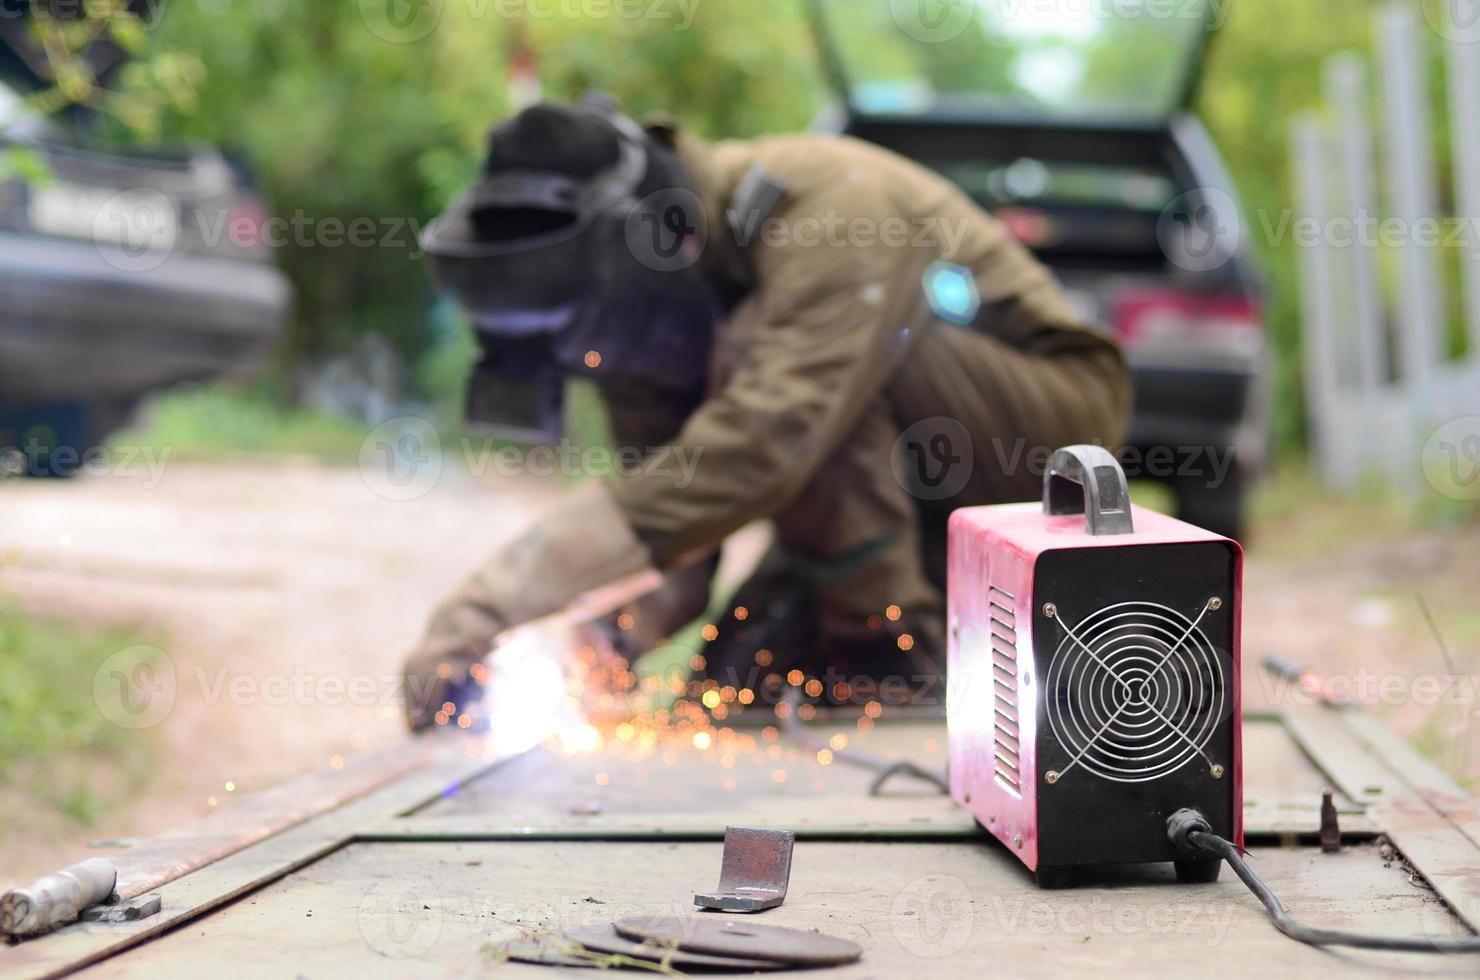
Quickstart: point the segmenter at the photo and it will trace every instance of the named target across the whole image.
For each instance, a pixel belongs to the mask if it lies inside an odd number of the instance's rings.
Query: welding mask
[[[506,433],[553,442],[561,434],[565,380],[571,377],[686,392],[703,388],[719,305],[697,263],[704,236],[703,211],[675,154],[609,105],[590,101],[574,107],[552,104],[536,105],[493,130],[489,160],[482,177],[427,229],[424,240],[436,282],[456,299],[473,324],[481,352],[467,392],[469,422]]]

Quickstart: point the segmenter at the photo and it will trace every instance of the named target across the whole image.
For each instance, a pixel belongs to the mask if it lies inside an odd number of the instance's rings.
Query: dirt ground
[[[8,814],[0,845],[0,881],[23,878],[86,856],[87,841],[151,834],[232,801],[233,793],[248,792],[404,736],[393,687],[402,657],[434,602],[492,549],[544,486],[444,473],[434,490],[412,500],[397,500],[354,470],[289,460],[215,465],[170,464],[156,483],[125,473],[66,482],[12,481],[0,486],[0,590],[38,613],[93,622],[141,623],[157,636],[174,680],[163,689],[169,708],[137,736],[155,740],[156,766],[143,790],[114,806],[95,827],[82,828],[24,806],[26,787],[0,787],[0,809]],[[1263,517],[1249,555],[1245,617],[1246,690],[1257,684],[1263,702],[1297,695],[1254,668],[1271,652],[1310,665],[1374,705],[1395,727],[1473,787],[1480,772],[1474,677],[1480,670],[1480,528],[1410,531],[1399,521],[1374,518],[1367,504],[1342,508],[1277,508]]]
[[[26,799],[25,787],[0,788],[0,809],[8,814],[0,851],[0,879],[43,871],[82,856],[86,840],[148,835],[230,802],[232,793],[250,792],[404,735],[395,685],[400,662],[435,602],[488,554],[530,498],[528,489],[512,484],[493,492],[449,471],[427,495],[411,500],[387,499],[355,469],[274,462],[261,465],[168,466],[156,487],[137,476],[98,476],[69,481],[10,481],[0,487],[0,589],[37,613],[86,621],[141,623],[149,636],[158,636],[169,670],[155,673],[164,685],[135,734],[156,741],[157,766],[145,790],[105,815],[96,828],[77,828],[17,804]]]

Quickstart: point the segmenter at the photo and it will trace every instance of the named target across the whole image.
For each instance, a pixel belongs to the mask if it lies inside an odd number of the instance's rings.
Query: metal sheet
[[[893,975],[941,965],[945,975],[964,973],[966,960],[1009,963],[1015,975],[1048,975],[1057,969],[1099,969],[1095,958],[1053,957],[1035,974],[1045,943],[1075,936],[1107,959],[1110,972],[1138,973],[1148,941],[1187,964],[1239,977],[1329,969],[1329,955],[1306,950],[1275,934],[1235,881],[1203,889],[1156,886],[1170,869],[1140,869],[1061,896],[1037,892],[1014,861],[983,840],[941,797],[868,799],[866,774],[786,757],[788,779],[753,794],[714,789],[724,770],[699,755],[647,762],[655,806],[601,793],[592,766],[611,766],[611,787],[618,771],[609,752],[546,758],[553,771],[530,775],[545,782],[530,809],[546,826],[521,821],[520,781],[500,781],[497,769],[457,791],[487,764],[451,757],[164,885],[162,913],[142,922],[78,926],[0,952],[0,973],[46,977],[128,949],[105,972],[214,971],[223,961],[271,971],[398,976],[408,963],[378,952],[357,925],[375,934],[379,905],[417,894],[418,881],[435,880],[440,904],[431,902],[443,937],[504,938],[533,923],[607,922],[622,914],[689,911],[695,868],[712,867],[714,844],[685,844],[678,839],[718,841],[726,821],[799,830],[791,893],[778,921],[893,947],[869,949],[868,975]],[[1396,865],[1385,868],[1369,846],[1324,857],[1312,850],[1254,848],[1259,865],[1295,914],[1322,924],[1379,931],[1459,930],[1458,920]],[[1378,756],[1383,749],[1326,712],[1296,724],[1302,742],[1356,802],[1405,796],[1417,819],[1395,805],[1380,810],[1414,863],[1449,895],[1476,881],[1473,842],[1426,801],[1441,785],[1414,791]],[[1286,766],[1261,766],[1258,747],[1248,756],[1251,793],[1281,814],[1303,805],[1305,785],[1327,779],[1302,752],[1293,753],[1300,775],[1294,800]],[[886,721],[870,734],[870,750],[881,752],[882,736],[901,752],[928,756],[940,729]],[[475,944],[440,943],[414,961],[416,969],[482,971]],[[959,951],[939,938],[948,935],[966,894],[974,925]],[[1376,957],[1362,964],[1455,972],[1453,965]],[[1166,918],[1201,914],[1201,934],[1168,932]],[[1239,938],[1239,957],[1206,955],[1221,943],[1225,923]],[[1101,925],[1120,911],[1142,925],[1118,931]],[[1281,729],[1266,733],[1288,760],[1289,741]],[[1318,827],[1318,797],[1310,802],[1310,834]],[[512,837],[516,842],[472,842],[481,834]],[[384,830],[387,843],[351,843]],[[221,940],[219,958],[208,942],[195,951],[196,938]],[[403,831],[429,843],[389,842]],[[905,843],[912,830],[933,843]],[[620,843],[624,834],[648,843]]]
[[[539,748],[417,811],[417,817],[476,816],[491,818],[506,816],[545,824],[581,820],[595,809],[604,816],[687,811],[717,812],[790,800],[813,800],[826,795],[865,796],[875,774],[857,767],[819,763],[817,753],[772,731],[738,731],[733,749],[718,737],[707,748],[673,740],[651,747],[612,738],[599,751],[570,754],[555,748]],[[863,733],[853,720],[809,729],[825,741],[841,735],[848,745],[888,758],[911,759],[937,767],[944,765],[945,729],[943,722],[883,722]],[[939,794],[931,786],[901,783],[891,788],[891,796],[927,799]]]
[[[459,752],[449,741],[408,740],[403,744],[350,759],[342,770],[323,769],[235,801],[234,805],[167,831],[154,838],[130,843],[127,849],[110,856],[118,870],[117,891],[124,899],[142,895],[161,885],[376,790],[405,775]]]
[[[811,799],[735,799],[733,809],[714,809],[707,812],[598,813],[566,816],[516,813],[507,815],[395,818],[364,826],[356,836],[360,841],[436,840],[722,840],[727,826],[735,822],[762,823],[795,833],[799,840],[898,839],[976,840],[984,836],[974,819],[946,798],[932,795],[926,798],[815,797]],[[848,799],[848,806],[827,805],[825,799]]]
[[[410,809],[487,768],[487,762],[468,759],[454,751],[435,765],[398,780],[360,799],[237,852],[159,888],[163,911],[146,919],[104,926],[87,924],[65,928],[43,939],[0,950],[0,975],[17,974],[36,978],[59,976],[132,948],[160,934],[233,901],[339,850],[353,838],[353,828]]]
[[[1287,721],[1297,739],[1347,793],[1366,803],[1373,819],[1457,916],[1480,931],[1480,848],[1474,839],[1480,824],[1475,801],[1365,712],[1316,706],[1292,706]]]
[[[881,835],[975,837],[975,820],[924,784],[911,792],[870,799],[867,794],[873,774],[857,767],[819,763],[816,753],[779,737],[770,742],[754,731],[755,749],[731,754],[676,744],[644,756],[619,743],[595,753],[568,755],[540,748],[494,770],[417,811],[413,819],[384,823],[367,832],[367,839],[493,839],[598,837],[605,832],[624,839],[657,834],[719,838],[727,825],[741,823],[794,830],[802,837]],[[1319,831],[1321,791],[1331,782],[1292,738],[1281,720],[1256,716],[1245,723],[1246,834],[1255,837],[1314,835]],[[808,727],[820,743],[844,735],[847,745],[885,758],[912,759],[934,767],[944,764],[945,728],[941,721],[883,721],[867,733],[851,722]],[[1360,802],[1339,796],[1343,829],[1357,838],[1378,830],[1362,817]],[[847,807],[816,806],[819,798],[849,798]]]
[[[864,947],[862,961],[828,971],[828,977],[980,977],[984,968],[1022,978],[1144,977],[1150,963],[1174,963],[1180,973],[1236,978],[1327,977],[1336,969],[1374,977],[1401,973],[1473,978],[1473,963],[1450,958],[1318,951],[1290,941],[1273,930],[1259,905],[1231,875],[1215,885],[1180,886],[1166,867],[1109,869],[1083,887],[1063,892],[1040,892],[1016,860],[991,844],[813,843],[797,846],[787,905],[764,914],[762,921],[839,936]],[[713,844],[592,843],[372,844],[348,846],[210,915],[89,971],[95,977],[220,975],[222,964],[243,964],[259,975],[354,976],[356,980],[489,972],[482,946],[538,929],[562,930],[637,915],[686,913],[694,869],[712,862]],[[1374,846],[1354,846],[1337,855],[1321,855],[1318,849],[1253,848],[1253,861],[1295,914],[1330,927],[1400,933],[1461,931],[1427,889],[1412,884],[1400,866],[1386,866]],[[507,963],[494,976],[550,980],[550,968]]]

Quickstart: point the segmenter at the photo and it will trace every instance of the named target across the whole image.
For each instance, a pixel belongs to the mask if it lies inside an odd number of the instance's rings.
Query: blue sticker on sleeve
[[[923,282],[927,298],[933,312],[941,319],[961,325],[969,325],[975,320],[981,305],[981,299],[973,275],[968,268],[941,261],[932,264],[925,272]]]

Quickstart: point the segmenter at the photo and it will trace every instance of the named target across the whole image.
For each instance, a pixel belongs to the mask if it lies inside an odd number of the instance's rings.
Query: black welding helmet
[[[559,394],[568,375],[687,391],[702,387],[719,307],[697,264],[704,238],[703,211],[674,153],[605,102],[589,100],[576,107],[544,102],[493,128],[485,173],[429,226],[423,238],[437,283],[454,297],[472,321],[483,353],[469,390],[469,421],[551,435],[558,429]]]

